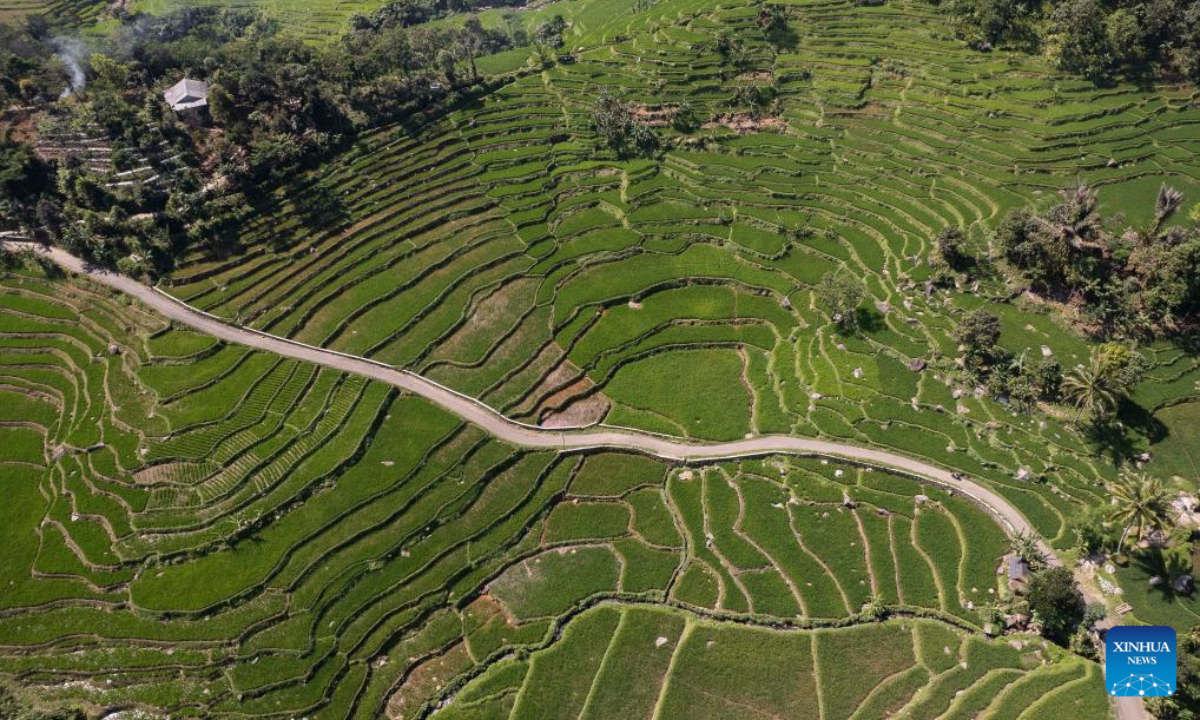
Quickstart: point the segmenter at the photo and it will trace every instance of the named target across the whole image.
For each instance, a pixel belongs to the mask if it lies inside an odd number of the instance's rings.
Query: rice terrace
[[[1200,710],[1200,211],[1200,3],[1195,0],[455,0],[0,0],[0,718],[436,718],[1191,719]],[[1118,625],[1171,627],[1177,640],[1177,687],[1170,696],[1125,697],[1105,667],[1105,634]]]

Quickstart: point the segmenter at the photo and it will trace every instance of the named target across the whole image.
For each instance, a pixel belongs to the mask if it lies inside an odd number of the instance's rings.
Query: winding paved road
[[[826,440],[776,435],[761,436],[729,442],[705,443],[671,438],[633,430],[600,426],[562,429],[546,429],[514,421],[481,402],[411,372],[364,358],[319,348],[233,324],[192,307],[163,292],[128,277],[91,265],[61,249],[12,240],[3,242],[14,249],[31,248],[64,269],[130,295],[173,321],[226,341],[377,380],[418,395],[511,444],[531,448],[570,450],[593,448],[632,449],[666,459],[707,461],[773,454],[815,455],[838,458],[894,470],[948,487],[991,512],[1009,532],[1035,533],[1027,520],[1014,506],[990,488],[965,478],[958,478],[946,469],[895,452]],[[1052,563],[1058,560],[1043,542],[1043,550]]]
[[[319,348],[233,324],[192,307],[163,292],[125,276],[90,265],[63,250],[30,243],[0,240],[9,247],[33,249],[64,269],[134,297],[173,321],[226,341],[366,377],[392,385],[422,397],[510,444],[532,448],[575,450],[591,448],[633,449],[666,459],[710,461],[773,454],[792,454],[825,456],[886,468],[945,486],[988,510],[1010,534],[1018,532],[1036,534],[1026,518],[1009,502],[987,487],[966,478],[957,478],[949,470],[894,452],[827,440],[771,435],[721,443],[693,442],[626,429],[599,427],[567,429],[545,429],[514,421],[481,402],[411,372],[360,357]],[[1138,698],[1115,698],[1114,709],[1119,720],[1141,720],[1149,718]],[[1050,564],[1059,565],[1060,561],[1044,542],[1039,543]]]

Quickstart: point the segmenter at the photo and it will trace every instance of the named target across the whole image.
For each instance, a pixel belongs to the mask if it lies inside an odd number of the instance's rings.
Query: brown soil
[[[537,410],[538,424],[543,427],[556,428],[594,424],[602,420],[611,406],[611,402],[600,393],[590,393],[595,384],[584,376],[564,388],[545,398],[539,405]],[[555,383],[577,374],[579,370],[565,359],[561,365],[548,375],[544,384],[548,387],[553,387]]]
[[[769,83],[774,80],[774,75],[770,72],[761,71],[759,72],[752,72],[744,73],[738,76],[737,79],[743,82],[764,82]]]
[[[531,412],[537,419],[537,424],[543,427],[554,428],[592,424],[601,421],[611,406],[611,402],[600,393],[590,393],[595,383],[580,374],[580,369],[564,357],[551,371],[545,374],[519,409],[521,413]],[[567,386],[543,398],[544,394],[572,378],[578,378]],[[559,357],[563,355],[562,350],[554,345]],[[537,407],[531,407],[532,401],[537,401]]]
[[[0,113],[0,137],[11,130],[11,136],[13,140],[36,146],[38,139],[37,125],[39,118],[36,112],[22,108],[12,108]]]
[[[705,128],[725,127],[741,134],[748,134],[758,132],[787,132],[787,124],[782,118],[772,117],[756,117],[746,113],[739,112],[720,115],[704,125]]]
[[[422,704],[442,690],[447,682],[469,669],[474,665],[469,656],[464,643],[459,642],[440,655],[424,661],[416,666],[388,700],[386,715],[392,720],[402,720],[413,717]]]
[[[638,121],[647,126],[654,127],[659,127],[669,125],[676,111],[676,108],[652,108],[644,104],[638,103],[632,103],[630,107],[632,114]]]

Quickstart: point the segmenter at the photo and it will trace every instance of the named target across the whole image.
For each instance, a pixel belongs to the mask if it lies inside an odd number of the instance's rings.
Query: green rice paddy
[[[1008,543],[993,518],[955,495],[880,471],[812,458],[773,457],[689,466],[629,454],[532,452],[507,446],[421,400],[374,382],[212,341],[87,284],[26,268],[0,278],[0,463],[7,492],[0,529],[0,676],[36,703],[192,717],[635,717],[1100,717],[1109,712],[1098,666],[1028,636],[985,641],[981,609],[1005,591],[995,568]],[[972,475],[1004,494],[1057,549],[1069,546],[1068,519],[1101,500],[1116,469],[1070,424],[1051,414],[1021,414],[973,387],[955,384],[953,328],[964,313],[985,304],[1003,318],[1003,346],[1075,365],[1089,346],[1039,307],[993,302],[989,288],[925,292],[932,237],[949,224],[967,229],[971,253],[985,254],[989,230],[1010,207],[1049,205],[1058,189],[1081,178],[1098,187],[1105,214],[1144,219],[1163,180],[1200,200],[1193,96],[1177,86],[1096,88],[1023,55],[971,53],[948,34],[936,8],[907,0],[872,7],[833,1],[788,3],[797,46],[775,51],[754,27],[756,7],[746,2],[572,0],[526,14],[565,13],[577,62],[532,71],[522,50],[480,62],[513,73],[507,85],[416,130],[379,128],[252,215],[230,257],[193,252],[162,288],[206,311],[294,339],[412,369],[529,423],[618,425],[707,441],[781,432],[888,448]],[[736,86],[772,82],[784,130],[745,132],[709,125],[656,160],[620,161],[596,149],[588,109],[602,87],[654,108],[687,101],[708,117],[733,109]],[[1159,345],[1137,400],[1165,424],[1148,469],[1195,479],[1189,456],[1200,363],[1194,353]],[[845,266],[867,281],[862,333],[840,333],[812,294],[824,273]],[[1143,568],[1118,571],[1137,619],[1188,626],[1200,610],[1144,592]],[[275,4],[266,7],[314,40],[336,31],[361,4]],[[714,50],[720,32],[747,38],[749,66],[733,73]],[[304,214],[309,197],[335,195],[342,207],[335,221]],[[874,624],[859,614],[875,598],[901,617]]]

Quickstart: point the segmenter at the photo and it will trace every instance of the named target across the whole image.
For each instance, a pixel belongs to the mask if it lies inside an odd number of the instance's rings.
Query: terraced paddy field
[[[934,8],[910,1],[867,8],[836,1],[788,4],[796,46],[776,50],[762,39],[749,3],[669,0],[649,7],[591,4],[568,40],[575,62],[516,72],[505,87],[420,130],[382,129],[306,180],[312,189],[284,197],[250,221],[234,255],[195,253],[163,286],[182,300],[263,330],[414,370],[526,421],[550,425],[606,423],[707,440],[775,433],[821,436],[898,449],[991,481],[1054,543],[1066,543],[1065,520],[1079,504],[1095,501],[1113,466],[1060,417],[1021,414],[955,381],[953,329],[965,312],[984,305],[1003,317],[1002,345],[1028,357],[1050,354],[1068,369],[1086,356],[1087,344],[1031,302],[996,303],[994,282],[950,292],[925,289],[932,238],[947,225],[967,228],[973,253],[986,254],[989,230],[1010,207],[1049,205],[1058,189],[1082,178],[1098,188],[1105,213],[1141,222],[1152,212],[1154,192],[1164,180],[1197,200],[1194,126],[1200,117],[1189,90],[1173,87],[1096,89],[1019,55],[972,53],[947,34]],[[679,141],[661,160],[618,160],[596,149],[589,108],[604,87],[653,109],[689,102],[703,118],[738,108],[745,86],[768,84],[779,90],[774,127],[745,133],[716,122]],[[866,278],[870,294],[861,334],[840,335],[812,291],[823,274],[843,266]],[[1149,410],[1195,394],[1200,368],[1195,354],[1164,346],[1151,349],[1156,363],[1144,397]],[[340,219],[314,227],[302,212],[308,192],[341,198]],[[716,38],[727,31],[745,40],[747,61],[734,71],[716,50]]]
[[[73,26],[89,23],[98,19],[107,4],[96,0],[0,0],[0,22],[13,21],[31,14],[45,15],[57,21]]]
[[[171,326],[136,304],[86,283],[32,266],[5,274],[0,282],[0,385],[6,494],[0,605],[0,674],[34,702],[203,716],[413,717],[428,712],[470,677],[475,688],[522,656],[533,660],[598,617],[630,613],[629,634],[668,625],[730,637],[757,632],[798,657],[809,657],[812,636],[831,647],[828,663],[838,666],[838,644],[893,625],[854,629],[862,604],[876,597],[896,613],[929,617],[920,625],[957,648],[979,633],[981,607],[999,597],[996,565],[1008,542],[994,519],[959,497],[877,470],[817,459],[774,457],[687,467],[631,454],[530,452],[504,445],[423,401],[377,383],[221,343]],[[1063,664],[1045,648],[1034,652],[1076,687],[1089,684],[1098,669],[1081,661]],[[1014,651],[1008,681],[1044,672]],[[556,693],[558,680],[532,680],[521,693]],[[847,699],[823,716],[841,716],[868,698]],[[655,691],[648,685],[627,700],[641,703]],[[921,672],[911,661],[903,669],[913,683]],[[1064,689],[1062,702],[1083,702]],[[618,605],[582,612],[598,602]]]
[[[386,4],[385,0],[144,0],[133,0],[127,4],[131,11],[159,15],[192,7],[205,7],[210,6],[246,8],[261,11],[263,15],[280,23],[282,28],[301,37],[310,42],[327,42],[335,39],[348,29],[350,18],[356,13],[368,14]]]
[[[982,718],[1049,717],[1104,717],[1108,707],[1100,668],[1038,640],[990,641],[963,635],[935,622],[911,620],[833,630],[779,632],[735,623],[713,622],[668,609],[605,603],[576,616],[547,648],[506,658],[466,684],[435,718],[609,717],[615,707],[621,717],[812,717],[843,718],[908,717]]]

